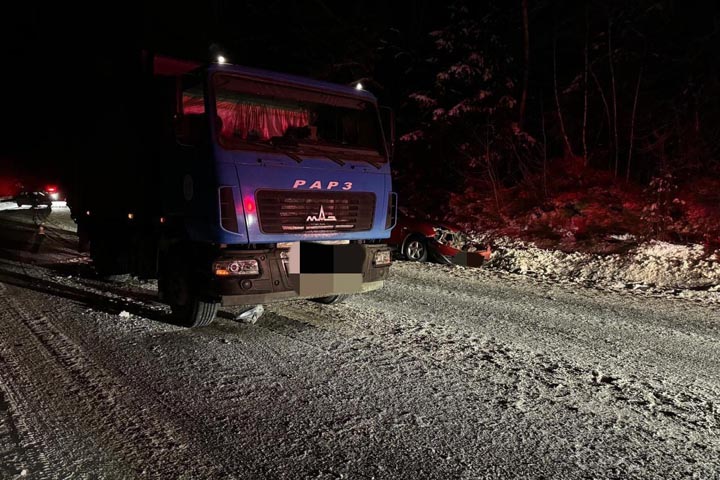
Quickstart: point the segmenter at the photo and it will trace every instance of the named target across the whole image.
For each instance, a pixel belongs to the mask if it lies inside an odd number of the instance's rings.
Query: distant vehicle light
[[[364,89],[362,83],[360,82],[358,82],[355,87],[357,91],[358,90],[362,90]]]
[[[134,218],[134,214],[132,213],[128,213],[128,218],[129,220],[133,220]]]
[[[217,60],[218,63],[221,64],[225,64],[227,61],[225,57],[221,55],[218,55]]]
[[[46,191],[49,193],[56,193],[58,189],[57,186],[51,185],[49,185],[46,187]]]

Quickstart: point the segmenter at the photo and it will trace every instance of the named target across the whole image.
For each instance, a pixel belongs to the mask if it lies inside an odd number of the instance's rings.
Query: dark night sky
[[[168,0],[141,6],[131,3],[76,5],[71,2],[28,3],[7,8],[5,18],[9,28],[2,28],[3,86],[3,137],[0,146],[0,158],[23,158],[34,165],[53,164],[53,150],[78,133],[80,105],[92,95],[103,95],[97,81],[107,72],[135,62],[141,49],[150,49],[163,54],[202,61],[207,60],[214,49],[221,49],[234,63],[314,76],[344,83],[361,78],[377,67],[367,64],[367,54],[375,48],[375,40],[393,27],[399,27],[410,41],[427,41],[427,30],[438,17],[439,6],[431,7],[432,2],[395,2],[392,7],[381,1],[353,2],[324,2],[320,1],[264,2],[245,1],[179,2]],[[112,95],[108,96],[94,101],[112,101]],[[407,4],[413,5],[409,18]],[[355,51],[358,64],[352,62]],[[382,97],[389,92],[376,92]]]
[[[108,72],[120,72],[137,62],[141,49],[202,61],[210,58],[211,46],[219,48],[235,63],[307,75],[341,83],[365,79],[382,102],[398,108],[407,99],[408,85],[428,83],[424,78],[404,76],[402,58],[378,55],[377,49],[387,39],[409,52],[429,52],[430,32],[449,24],[448,2],[423,0],[336,2],[313,0],[280,1],[226,0],[203,1],[165,0],[139,5],[134,2],[75,4],[71,2],[26,2],[3,8],[4,26],[0,28],[3,68],[3,135],[0,144],[0,158],[29,157],[33,165],[55,164],[57,146],[66,144],[83,132],[82,106],[84,102],[113,102]],[[568,1],[531,0],[532,83],[535,105],[529,112],[539,124],[538,90],[549,88],[553,28],[560,27],[559,59],[561,82],[570,83],[582,61],[583,9],[581,3]],[[662,51],[677,60],[713,50],[702,39],[705,32],[712,32],[718,17],[718,2],[658,0],[657,5],[674,5],[670,23],[629,25],[649,38],[651,47],[663,41]],[[505,37],[507,51],[495,52],[496,56],[522,58],[519,1],[495,4],[502,6],[497,34]],[[657,81],[653,86],[649,63],[644,88],[657,98],[667,94],[663,88],[673,82],[681,84],[685,69],[658,63]],[[633,14],[630,2],[599,0],[593,3],[593,36],[601,42],[605,19],[602,13],[613,7],[620,12],[618,21]],[[717,66],[702,60],[694,64],[707,79],[716,78]],[[632,91],[635,73],[619,66],[628,83],[627,91]],[[486,15],[486,2],[472,2],[476,16]],[[518,75],[520,63],[516,61],[513,74]],[[624,50],[632,52],[634,47],[627,43]],[[410,60],[421,65],[421,56]],[[642,18],[653,19],[651,12]]]

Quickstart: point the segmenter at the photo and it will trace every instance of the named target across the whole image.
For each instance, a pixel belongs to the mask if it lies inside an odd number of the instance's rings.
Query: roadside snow
[[[24,208],[31,208],[28,206],[18,207],[16,203],[10,200],[3,200],[5,201],[0,201],[0,211],[15,209]]]
[[[637,238],[634,235],[626,233],[627,234],[617,235],[611,235],[608,237],[612,240],[621,241],[633,241]]]
[[[6,211],[0,219],[0,329],[0,478],[16,478],[25,470],[28,478],[363,478],[394,479],[545,478],[562,479],[675,478],[718,479],[720,460],[720,330],[716,306],[639,295],[652,289],[615,291],[601,286],[610,281],[609,257],[558,254],[508,242],[496,251],[495,270],[397,261],[384,288],[330,306],[304,301],[271,304],[257,323],[236,321],[239,312],[222,308],[215,323],[205,328],[183,329],[169,323],[169,309],[156,301],[155,281],[104,282],[91,273],[89,257],[77,255],[69,214],[52,212],[45,220],[46,236],[37,251],[27,250],[35,236],[39,211]],[[650,243],[622,259],[663,263],[672,255],[676,260],[715,262],[690,249]],[[597,290],[550,275],[578,273],[582,260],[602,270],[593,277]],[[510,268],[546,273],[547,279],[505,272],[502,261]],[[696,292],[720,297],[720,292]]]
[[[552,279],[564,279],[600,288],[664,291],[683,296],[691,296],[706,292],[694,292],[701,290],[712,292],[720,291],[720,252],[708,254],[702,245],[678,245],[657,241],[648,242],[625,254],[604,255],[580,253],[566,253],[556,250],[541,249],[532,244],[504,238],[495,241],[493,256],[486,266],[491,269]]]
[[[20,207],[11,199],[6,198],[1,200],[0,201],[0,211],[11,210],[16,210],[29,209],[32,208],[28,205],[24,205]],[[65,201],[52,201],[52,210],[69,210]]]

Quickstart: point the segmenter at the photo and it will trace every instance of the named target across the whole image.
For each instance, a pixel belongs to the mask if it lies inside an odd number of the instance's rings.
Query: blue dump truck
[[[88,249],[97,273],[107,277],[130,274],[146,279],[157,278],[160,300],[170,305],[177,323],[193,328],[211,323],[220,305],[255,305],[301,297],[331,304],[350,294],[380,289],[389,274],[390,252],[385,243],[396,220],[396,200],[392,188],[389,162],[392,148],[392,125],[372,94],[359,88],[222,63],[199,66],[170,58],[151,57],[131,75],[94,80],[114,92],[114,101],[97,104],[86,143],[75,160],[67,202],[78,227],[81,249]]]

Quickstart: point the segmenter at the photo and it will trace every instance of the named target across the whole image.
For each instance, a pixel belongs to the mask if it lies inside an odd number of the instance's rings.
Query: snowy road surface
[[[484,270],[397,263],[385,288],[331,307],[302,302],[270,306],[256,325],[235,322],[229,309],[210,327],[190,331],[165,323],[166,308],[154,301],[151,283],[108,284],[93,278],[86,258],[73,252],[74,240],[67,211],[56,208],[46,220],[46,238],[37,236],[31,209],[0,211],[0,478],[388,478],[720,478],[720,317],[717,306],[556,284]]]

